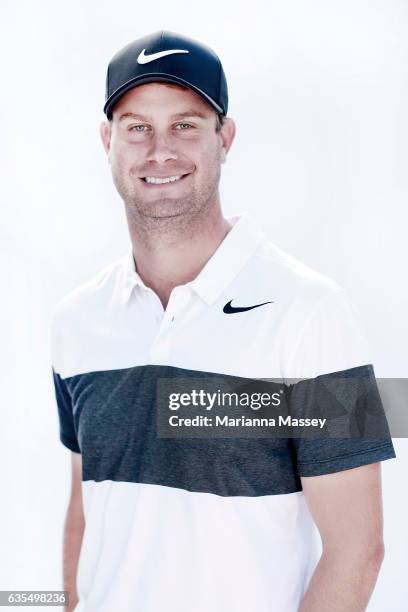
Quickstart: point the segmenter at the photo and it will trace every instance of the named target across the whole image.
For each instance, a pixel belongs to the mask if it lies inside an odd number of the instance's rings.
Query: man
[[[64,580],[71,599],[68,609],[78,612],[189,612],[194,611],[355,612],[366,609],[383,557],[380,461],[395,457],[392,440],[275,438],[161,436],[158,419],[160,381],[206,380],[213,376],[284,380],[294,407],[303,383],[334,373],[371,378],[374,374],[353,310],[342,288],[269,242],[247,212],[224,218],[219,195],[220,170],[235,137],[235,122],[226,116],[228,100],[225,75],[218,56],[204,44],[171,32],[159,31],[127,45],[109,63],[101,136],[116,187],[124,203],[131,241],[130,252],[64,298],[57,306],[52,327],[52,357],[62,443],[72,451],[72,492],[65,525]],[[346,394],[346,405],[358,402]]]

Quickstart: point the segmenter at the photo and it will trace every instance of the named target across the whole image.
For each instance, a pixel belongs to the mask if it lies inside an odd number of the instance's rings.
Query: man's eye
[[[138,124],[136,125],[131,126],[127,129],[131,132],[137,132],[142,133],[148,129],[148,126],[144,124]],[[176,125],[176,128],[179,128],[179,131],[186,131],[190,128],[192,128],[192,125],[187,123],[180,123]]]

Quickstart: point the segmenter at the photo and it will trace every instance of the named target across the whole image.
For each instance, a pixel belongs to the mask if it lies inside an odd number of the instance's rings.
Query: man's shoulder
[[[55,305],[52,314],[52,328],[61,324],[66,324],[71,320],[80,320],[86,313],[91,314],[94,309],[97,309],[108,300],[111,300],[115,290],[119,289],[126,273],[126,268],[127,254],[116,259],[96,272],[81,283],[66,293]]]
[[[273,241],[266,239],[262,244],[257,254],[258,264],[263,274],[273,285],[275,291],[279,294],[286,297],[289,301],[302,301],[304,305],[311,304],[328,296],[338,293],[343,293],[344,289],[340,284],[329,276],[302,261],[279,246]]]

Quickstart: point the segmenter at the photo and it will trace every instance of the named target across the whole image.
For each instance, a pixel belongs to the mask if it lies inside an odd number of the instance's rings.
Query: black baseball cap
[[[167,82],[174,83],[188,87],[198,94],[220,114],[226,115],[228,106],[228,94],[226,78],[220,59],[211,48],[195,40],[176,33],[165,30],[160,30],[130,43],[114,55],[108,66],[106,81],[106,91],[104,112],[111,120],[113,107],[126,92],[139,85],[152,82]]]

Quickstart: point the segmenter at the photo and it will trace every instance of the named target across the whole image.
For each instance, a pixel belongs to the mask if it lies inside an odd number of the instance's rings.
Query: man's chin
[[[137,206],[137,211],[140,216],[147,218],[165,219],[167,218],[176,217],[188,213],[192,208],[191,204],[170,198],[161,198],[158,200],[144,203]]]

